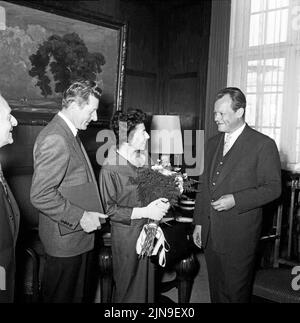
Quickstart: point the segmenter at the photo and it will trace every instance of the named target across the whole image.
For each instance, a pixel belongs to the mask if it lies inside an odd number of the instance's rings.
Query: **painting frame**
[[[122,110],[123,106],[124,96],[125,68],[127,49],[127,23],[113,19],[109,16],[97,13],[98,14],[92,13],[88,10],[83,12],[75,8],[70,10],[63,6],[59,6],[58,2],[52,3],[49,1],[38,2],[32,1],[22,1],[6,0],[1,2],[15,6],[27,8],[29,10],[39,11],[41,15],[48,15],[59,17],[59,19],[74,20],[83,25],[93,25],[95,29],[99,28],[99,32],[105,28],[115,36],[118,39],[116,48],[112,54],[115,60],[112,65],[116,72],[111,75],[113,86],[110,90],[109,96],[113,98],[113,104],[111,113],[117,110]],[[21,108],[10,104],[12,108],[12,112],[20,124],[27,125],[46,125],[57,111],[56,109],[45,112],[40,109],[33,109],[31,105],[22,104]],[[98,121],[91,123],[91,126],[107,126],[111,116],[103,115],[100,112],[98,116]]]

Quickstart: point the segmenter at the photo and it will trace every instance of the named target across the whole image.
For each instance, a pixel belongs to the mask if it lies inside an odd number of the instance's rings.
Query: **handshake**
[[[101,218],[104,219],[108,217],[107,215],[97,212],[93,212],[85,211],[81,219],[80,220],[80,225],[85,232],[88,233],[89,233],[96,230],[100,227],[101,227],[100,220]]]

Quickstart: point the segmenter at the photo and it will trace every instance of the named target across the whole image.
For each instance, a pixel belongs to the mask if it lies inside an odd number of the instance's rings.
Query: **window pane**
[[[248,64],[247,84],[247,93],[256,92],[257,90],[257,61],[249,61]]]
[[[267,6],[269,10],[272,9],[280,8],[284,7],[288,7],[289,5],[289,0],[268,0],[267,2]]]
[[[255,126],[256,112],[256,95],[247,94],[247,103],[245,117],[246,122],[251,126]]]
[[[261,109],[261,116],[262,116],[261,120],[260,125],[266,127],[279,127],[281,123],[282,105],[282,94],[264,94],[263,99],[263,103]]]
[[[277,59],[279,58],[275,58],[273,59],[268,59],[264,61],[262,59],[261,63],[265,72],[264,75],[264,92],[282,92],[283,90],[284,67],[284,65],[285,59],[283,58]]]
[[[246,120],[249,124],[254,126],[259,130],[265,129],[274,140],[279,133],[275,128],[280,128],[282,120],[283,98],[282,94],[283,90],[283,82],[284,76],[285,58],[273,58],[275,59],[257,60],[248,61],[247,86],[247,105]]]
[[[274,43],[285,42],[287,39],[288,14],[288,9],[284,9],[282,10],[278,10],[270,12],[267,15],[267,23],[266,40],[266,44],[270,44]]]
[[[266,0],[251,0],[251,13],[253,13],[261,11],[266,9]]]
[[[250,20],[250,29],[249,42],[249,46],[255,46],[263,44],[264,40],[264,34],[265,18],[265,14],[263,13],[261,14],[257,14],[251,15]]]

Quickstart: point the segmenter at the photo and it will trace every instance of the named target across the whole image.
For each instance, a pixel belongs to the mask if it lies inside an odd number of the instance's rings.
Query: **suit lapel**
[[[239,161],[240,163],[240,156],[244,156],[243,151],[245,150],[247,141],[247,136],[249,132],[249,126],[248,128],[247,124],[245,128],[239,137],[237,139],[234,144],[231,148],[228,154],[229,154],[221,172],[216,181],[216,184],[212,191],[215,191],[218,187],[232,171],[235,166]]]
[[[89,167],[88,165],[85,157],[82,150],[79,145],[71,130],[67,124],[60,116],[56,115],[54,120],[53,121],[57,122],[61,127],[65,133],[65,136],[71,148],[72,146],[76,153],[76,154],[81,160],[83,164],[87,166],[86,168],[87,176],[89,180],[89,181],[93,181],[92,176],[90,173]]]
[[[70,145],[73,146],[74,149],[79,158],[81,159],[83,164],[86,165],[86,169],[87,175],[89,182],[93,182],[95,186],[97,194],[100,204],[101,206],[101,201],[98,188],[97,183],[92,166],[91,165],[89,158],[84,147],[81,142],[81,148],[79,145],[71,130],[63,119],[57,115],[55,118],[57,118],[55,121],[63,128],[66,133],[67,140],[68,140]]]

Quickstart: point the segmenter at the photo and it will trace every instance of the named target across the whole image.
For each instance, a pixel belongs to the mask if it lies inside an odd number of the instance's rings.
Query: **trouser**
[[[207,245],[204,251],[206,260],[209,280],[211,303],[246,303],[250,302],[255,262],[255,253],[246,255],[240,254],[235,254],[234,252],[226,254],[217,252],[218,251],[213,250],[212,245],[211,237],[209,236]]]
[[[45,303],[80,303],[93,302],[97,286],[97,279],[96,275],[97,269],[95,261],[94,252],[92,251],[73,257],[54,257],[46,254],[46,259],[42,282],[42,301]]]

